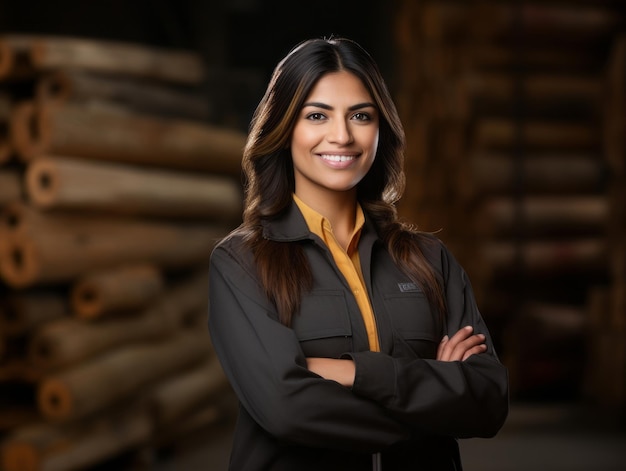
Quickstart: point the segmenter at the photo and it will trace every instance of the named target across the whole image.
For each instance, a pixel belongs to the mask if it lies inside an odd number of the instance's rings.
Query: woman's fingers
[[[464,361],[472,355],[481,353],[486,352],[487,348],[486,344],[482,343],[482,344],[476,346],[472,348],[465,352],[461,361]]]
[[[473,354],[481,353],[486,350],[486,345],[484,345],[485,337],[483,334],[472,334],[473,330],[472,326],[467,326],[457,331],[450,339],[446,335],[438,347],[437,359],[443,361],[463,361]]]
[[[466,326],[458,331],[451,337],[445,336],[444,341],[440,344],[437,359],[444,361],[455,361],[455,358],[453,356],[455,350],[459,344],[470,336],[473,330],[471,326]]]

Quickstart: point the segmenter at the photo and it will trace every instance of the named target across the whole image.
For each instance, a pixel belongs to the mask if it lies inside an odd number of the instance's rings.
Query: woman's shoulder
[[[242,226],[239,226],[217,242],[214,247],[211,258],[212,262],[218,259],[231,259],[239,262],[248,264],[252,263],[253,255],[251,245],[249,242],[250,238],[250,231]]]
[[[249,232],[244,226],[239,226],[231,231],[225,236],[216,243],[215,249],[227,250],[227,251],[233,248],[240,248],[247,244],[244,242],[247,240]]]
[[[411,231],[416,235],[418,245],[422,253],[432,266],[442,272],[447,272],[450,266],[458,263],[455,257],[448,246],[446,244],[436,233],[416,230],[417,231]]]

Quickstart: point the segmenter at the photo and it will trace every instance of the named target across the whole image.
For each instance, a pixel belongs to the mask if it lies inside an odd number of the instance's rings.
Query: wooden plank
[[[153,79],[178,83],[200,83],[205,79],[206,71],[202,58],[195,52],[152,47],[136,43],[118,41],[58,36],[32,35],[13,35],[0,36],[0,78],[19,75],[23,75],[27,71],[38,72],[56,69],[75,69]]]
[[[29,164],[24,176],[26,192],[31,203],[42,209],[79,210],[108,213],[205,220],[216,219],[233,222],[240,220],[243,196],[240,184],[233,178],[215,175],[200,175],[190,172],[176,172],[135,166],[60,157],[46,157],[35,158]]]
[[[246,138],[242,131],[187,120],[159,118],[153,116],[116,112],[110,110],[94,109],[73,105],[55,106],[48,104],[37,106],[31,102],[22,102],[13,109],[11,119],[11,138],[16,152],[21,159],[26,162],[45,154],[75,157],[161,167],[239,175],[241,170],[241,158]]]

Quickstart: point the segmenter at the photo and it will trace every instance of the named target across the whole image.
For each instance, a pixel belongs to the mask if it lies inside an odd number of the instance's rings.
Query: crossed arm
[[[439,344],[436,359],[440,361],[464,361],[472,355],[481,353],[487,350],[484,334],[472,334],[473,330],[472,326],[466,326],[458,331],[450,338],[446,335]],[[307,368],[311,371],[326,379],[333,380],[347,387],[352,387],[355,377],[355,366],[353,361],[349,359],[338,359],[310,357],[307,360]]]

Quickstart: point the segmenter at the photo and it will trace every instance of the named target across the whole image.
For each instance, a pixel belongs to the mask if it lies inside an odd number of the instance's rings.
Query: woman
[[[298,45],[278,65],[253,118],[243,158],[246,197],[243,224],[217,246],[211,258],[209,326],[216,352],[241,404],[230,462],[230,470],[411,470],[461,470],[457,437],[493,437],[508,413],[507,373],[496,356],[489,334],[478,312],[466,274],[439,240],[399,222],[394,205],[402,194],[404,133],[394,105],[376,64],[358,44],[346,39],[314,39]]]

